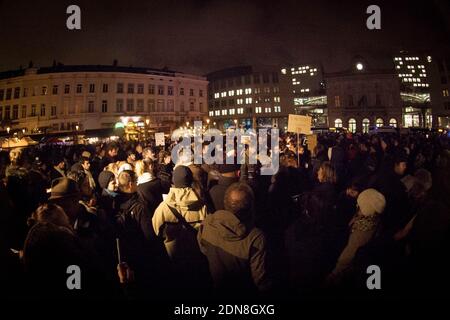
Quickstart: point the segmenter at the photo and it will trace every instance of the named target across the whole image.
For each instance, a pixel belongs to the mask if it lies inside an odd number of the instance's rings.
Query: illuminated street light
[[[12,128],[8,127],[6,128],[8,135],[9,133],[11,129]]]
[[[357,63],[356,66],[357,70],[361,71],[361,69],[362,71],[364,67],[362,63]]]

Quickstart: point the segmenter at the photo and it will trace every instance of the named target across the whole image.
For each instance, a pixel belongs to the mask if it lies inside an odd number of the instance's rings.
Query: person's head
[[[63,208],[57,205],[52,203],[47,203],[49,204],[44,204],[40,206],[34,211],[30,217],[27,222],[28,226],[31,226],[37,223],[44,223],[46,222],[55,224],[55,225],[64,227],[71,228],[70,222],[68,217]]]
[[[254,195],[252,189],[245,183],[240,182],[232,184],[228,187],[225,193],[224,198],[224,209],[232,213],[236,216],[242,221],[247,221],[252,218],[253,209],[254,201]]]
[[[347,196],[352,198],[356,199],[364,188],[363,186],[363,182],[359,179],[354,179],[348,187],[347,186],[346,192]]]
[[[131,150],[127,152],[127,162],[131,164],[135,164],[134,163],[136,160],[136,156],[135,151]]]
[[[88,171],[89,170],[91,165],[90,163],[90,159],[86,157],[82,157],[80,161],[81,165],[83,169]]]
[[[118,163],[116,162],[115,162],[108,164],[104,169],[105,171],[109,171],[113,173],[117,177],[119,173],[118,172],[118,168],[119,170]]]
[[[147,147],[143,150],[142,155],[144,159],[146,159],[155,160],[156,150],[152,147]]]
[[[166,165],[170,164],[171,160],[171,153],[168,151],[164,151],[164,150],[159,153],[159,161],[158,159],[159,164],[163,164]]]
[[[136,175],[133,171],[129,170],[125,170],[120,173],[118,177],[118,185],[121,192],[126,193],[135,193],[137,189],[137,179]]]
[[[188,167],[181,165],[179,165],[174,169],[172,177],[172,181],[173,183],[175,188],[182,188],[191,187],[193,182],[193,176],[192,172]]]
[[[53,161],[53,165],[59,169],[62,170],[64,170],[65,166],[65,162],[63,158],[64,157],[57,156],[55,157],[54,157]]]
[[[109,191],[113,192],[117,191],[117,183],[115,175],[112,172],[108,171],[102,171],[99,175],[98,179],[99,185],[102,189],[106,189]]]
[[[9,154],[10,162],[14,164],[18,163],[20,158],[22,154],[22,150],[20,148],[16,148],[12,150],[11,150]]]
[[[137,176],[138,177],[142,176],[146,170],[146,165],[143,160],[139,160],[135,162],[135,166],[134,170]]]
[[[219,171],[222,176],[227,177],[237,177],[238,175],[238,173],[239,167],[233,164],[223,164],[219,166]]]
[[[359,214],[366,217],[370,217],[379,214],[383,213],[386,203],[385,197],[381,193],[374,189],[367,189],[360,193],[357,199],[357,203],[359,210]]]
[[[89,183],[89,181],[88,177],[84,171],[78,170],[80,171],[69,171],[67,174],[67,178],[73,179],[77,184],[82,196],[87,197],[91,197],[93,193],[93,191]]]
[[[404,175],[407,168],[407,159],[408,161],[406,154],[402,152],[398,152],[394,157],[394,171],[397,175],[402,176]]]
[[[336,173],[334,168],[331,164],[331,163],[327,161],[322,163],[317,173],[317,177],[319,182],[322,183],[326,183],[326,182],[334,184],[336,183]]]
[[[142,145],[140,144],[138,144],[135,149],[135,150],[138,154],[142,154],[143,150]]]
[[[115,143],[110,143],[107,147],[107,148],[106,152],[109,157],[113,158],[117,156],[119,148],[118,147]]]
[[[132,165],[124,161],[118,163],[118,173],[119,175],[122,171],[129,170],[127,171],[132,171],[134,170]]]

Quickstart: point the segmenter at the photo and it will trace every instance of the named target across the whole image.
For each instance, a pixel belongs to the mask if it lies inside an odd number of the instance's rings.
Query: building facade
[[[315,127],[328,127],[327,101],[323,69],[321,63],[310,63],[308,64],[299,64],[286,66],[281,69],[280,82],[280,87],[282,103],[282,108],[289,110],[293,110],[293,114],[307,115],[312,117],[312,125]]]
[[[155,129],[165,127],[176,127],[189,121],[202,120],[207,113],[207,78],[166,70],[112,66],[70,66],[58,65],[46,68],[34,68],[0,73],[0,127],[4,132],[7,126],[12,131],[22,131],[28,133],[41,133],[112,128],[119,123],[127,125],[131,122],[140,127],[145,123]]]
[[[208,97],[209,117],[212,125],[220,129],[225,129],[231,127],[252,128],[275,127],[284,128],[287,124],[287,117],[291,110],[283,108],[280,94],[279,71],[279,67],[273,67],[261,66],[257,67],[251,66],[244,66],[240,67],[230,68],[210,73],[206,76],[209,82],[208,91]]]
[[[352,132],[368,132],[371,126],[383,126],[390,125],[396,127],[401,125],[402,117],[402,105],[400,95],[400,84],[397,76],[393,70],[374,70],[361,58],[354,59],[351,69],[343,72],[333,73],[326,74],[328,117],[329,126],[337,128],[346,128]]]
[[[402,120],[404,127],[432,127],[432,106],[430,94],[433,86],[432,78],[433,60],[430,55],[421,53],[410,53],[405,51],[401,51],[393,57],[395,71],[400,81],[400,87],[402,103]]]
[[[433,126],[439,128],[450,128],[450,58],[439,57],[435,57],[432,65],[431,74],[431,83],[432,85],[430,93],[433,117]]]

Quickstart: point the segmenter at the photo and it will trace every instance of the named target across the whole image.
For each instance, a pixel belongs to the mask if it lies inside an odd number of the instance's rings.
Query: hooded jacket
[[[198,197],[192,188],[187,187],[185,188],[171,188],[167,197],[156,209],[152,219],[152,223],[155,234],[163,239],[169,257],[173,260],[183,259],[183,257],[189,257],[190,254],[195,254],[198,248],[195,237],[192,236],[192,230],[187,230],[174,214],[170,208],[174,208],[185,220],[189,224],[198,231],[200,224],[205,218],[207,214],[206,206]]]
[[[266,265],[266,242],[265,237],[261,230],[247,225],[240,221],[232,212],[221,210],[207,217],[201,226],[198,235],[198,239],[201,251],[207,258],[209,263],[209,267],[215,288],[223,292],[230,290],[235,293],[242,294],[258,291],[265,291],[269,289],[270,285],[267,274]]]

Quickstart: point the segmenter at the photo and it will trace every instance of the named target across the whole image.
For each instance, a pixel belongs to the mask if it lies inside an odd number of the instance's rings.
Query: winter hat
[[[191,187],[193,180],[193,176],[192,172],[188,167],[182,165],[178,166],[177,166],[173,172],[173,175],[172,180],[175,187],[176,188],[178,188]]]
[[[67,197],[74,196],[79,194],[79,191],[78,186],[76,181],[72,179],[64,177],[60,178],[59,178],[52,181],[51,194],[49,200],[53,200]]]
[[[385,197],[375,189],[366,189],[358,196],[357,201],[360,211],[363,216],[372,216],[378,213],[378,214],[383,212],[385,208],[386,202]]]
[[[124,171],[126,170],[129,171],[133,171],[133,167],[130,164],[126,163],[124,164],[123,164],[119,167],[118,171],[118,175],[119,174]]]
[[[83,151],[81,155],[82,157],[89,158],[91,157],[91,153],[88,151]]]
[[[218,171],[221,173],[226,173],[235,172],[239,170],[240,168],[239,166],[232,164],[223,164],[219,166]]]
[[[108,185],[115,177],[114,173],[113,173],[109,171],[102,171],[99,175],[98,180],[99,184],[102,189],[107,189]]]

